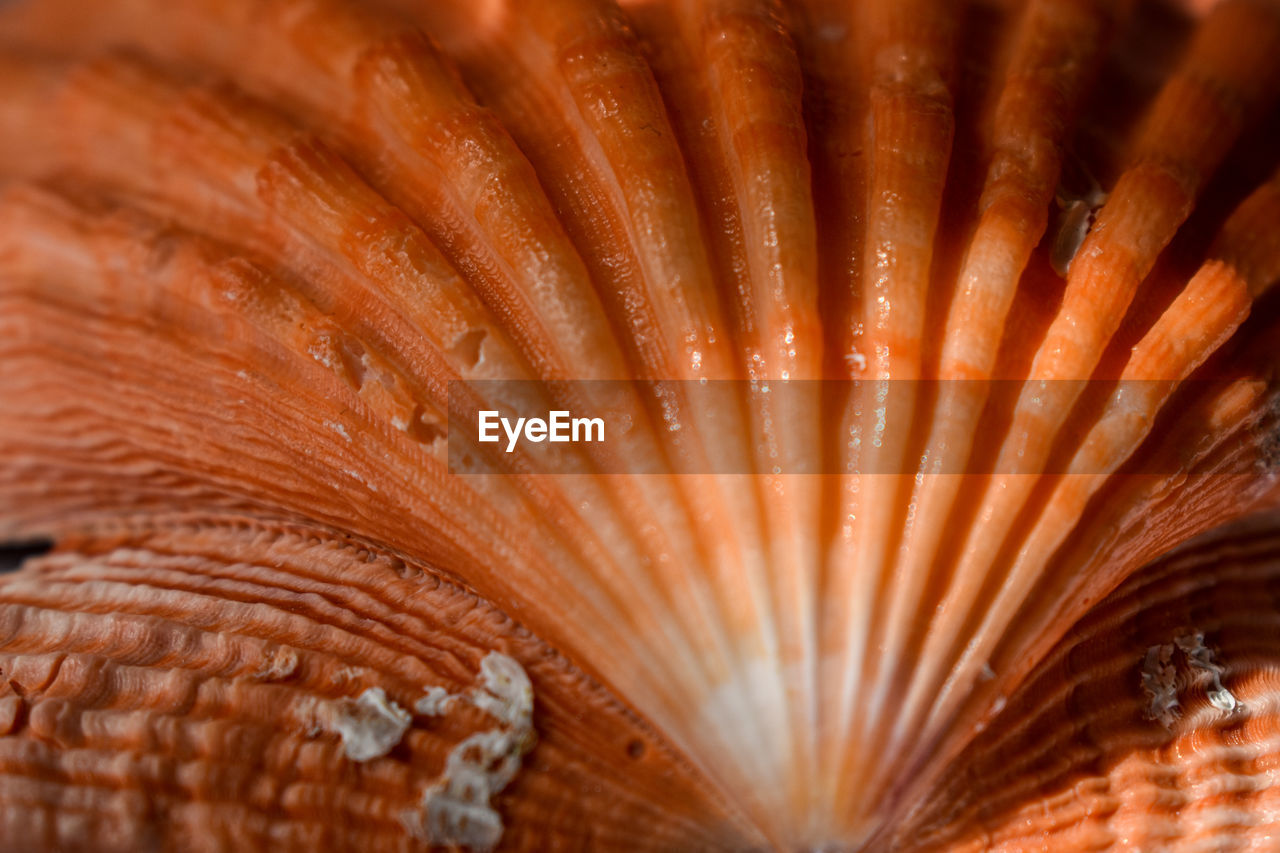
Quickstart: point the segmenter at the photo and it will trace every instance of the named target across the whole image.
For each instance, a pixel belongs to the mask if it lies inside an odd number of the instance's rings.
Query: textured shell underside
[[[1280,543],[1277,507],[1280,232],[1280,4],[1233,0],[1196,12],[1145,1],[391,0],[20,0],[0,4],[0,540],[53,542],[0,581],[0,846],[7,850],[296,849],[1271,850],[1280,831]],[[609,448],[521,449],[512,475],[452,474],[452,432],[482,409],[515,407],[534,380],[679,380],[655,395],[624,381],[610,385],[609,414],[628,426]],[[590,400],[563,381],[531,398],[561,407]]]

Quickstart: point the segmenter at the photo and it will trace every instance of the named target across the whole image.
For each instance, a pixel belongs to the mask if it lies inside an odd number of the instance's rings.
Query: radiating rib
[[[379,202],[344,165],[321,147],[291,140],[284,130],[253,114],[248,104],[232,104],[201,91],[185,93],[140,69],[115,63],[98,63],[79,75],[65,91],[67,113],[96,123],[93,151],[75,152],[75,142],[54,137],[50,148],[17,153],[27,159],[53,157],[53,162],[31,168],[37,174],[72,168],[128,192],[149,161],[173,165],[150,170],[148,191],[165,214],[180,217],[197,229],[208,228],[227,241],[246,240],[261,256],[276,259],[312,289],[307,295],[327,310],[334,310],[407,373],[414,396],[446,409],[445,378],[530,379],[518,357],[504,346],[503,337],[451,270],[396,212]],[[597,482],[573,480],[593,520],[571,536],[597,538],[596,560],[633,538],[600,496]],[[475,361],[457,342],[478,330],[485,337]],[[531,483],[547,503],[560,502],[568,520],[575,514],[558,494]],[[557,455],[554,470],[584,471],[572,454]],[[634,555],[614,562],[622,570],[639,564]],[[521,387],[504,400],[519,409]]]
[[[911,495],[916,511],[904,531],[886,624],[884,658],[897,663],[882,683],[898,683],[915,664],[919,596],[936,564],[947,517],[965,478],[939,473],[961,470],[969,456],[995,364],[1005,320],[1031,252],[1045,231],[1049,206],[1058,182],[1063,149],[1106,40],[1114,10],[1109,3],[1090,0],[1037,0],[1026,6],[994,116],[992,148],[979,208],[979,218],[960,271],[946,323],[938,374],[938,395],[921,464],[924,478]]]
[[[193,167],[205,167],[206,180],[196,183],[207,190],[220,184],[197,153],[208,150],[220,129],[230,134],[230,140],[224,140],[223,145],[249,147],[243,155],[244,168],[264,168],[262,194],[268,203],[294,212],[293,229],[282,234],[267,232],[259,240],[284,242],[260,242],[255,246],[266,255],[274,250],[293,251],[293,264],[309,265],[324,264],[314,252],[333,251],[333,247],[317,247],[306,234],[349,227],[363,204],[377,204],[367,197],[361,200],[359,184],[349,174],[344,177],[339,163],[319,150],[301,146],[273,160],[277,146],[284,145],[284,140],[269,133],[264,140],[254,140],[252,133],[270,131],[241,118],[233,119],[228,108],[219,109],[219,101],[200,102],[201,96],[195,95],[195,104],[185,106],[179,96],[175,108],[166,108],[163,99],[155,105],[160,114],[150,119],[156,126],[157,140],[164,140],[164,133],[174,133],[191,154],[178,155],[178,160],[191,155]],[[412,241],[412,231],[397,223],[393,212],[383,209],[387,231],[380,234],[366,228],[366,241],[339,243],[338,247],[356,267],[357,283],[373,280],[390,291],[416,328],[438,331],[434,351],[451,361],[457,340],[479,330],[485,334],[483,356],[471,365],[455,360],[448,366],[422,347],[407,330],[387,349],[400,356],[415,351],[420,352],[428,367],[411,370],[440,401],[443,397],[443,379],[460,371],[463,377],[516,379],[529,376],[511,355],[504,361],[499,333],[490,334],[474,304],[467,307],[468,292],[451,282],[452,275],[440,261],[432,261],[429,248],[421,243],[415,247],[425,254],[392,255],[392,243],[403,240]],[[176,200],[185,186],[178,174],[159,178],[161,189]],[[324,204],[334,213],[321,220],[325,206],[316,206],[307,196],[307,191],[329,196]],[[117,159],[104,164],[105,157],[81,161],[113,169],[121,168]],[[112,83],[108,82],[108,92],[105,96],[91,88],[90,107],[96,102],[93,97],[109,101]],[[212,115],[228,123],[230,127],[209,126],[204,120]],[[116,173],[110,178],[128,185],[133,175]],[[421,292],[416,290],[429,283],[441,283],[444,288]],[[402,257],[420,264],[425,261],[426,269],[416,269],[402,263]],[[165,149],[164,142],[156,141],[160,154],[179,150]],[[246,201],[246,211],[255,211],[256,199]],[[343,199],[343,191],[355,192],[356,200]],[[450,314],[443,310],[452,303],[460,313]],[[568,471],[572,457],[568,455],[561,460]],[[430,299],[430,316],[421,310]],[[342,184],[333,185],[334,168]],[[209,201],[212,206],[223,204],[216,196]],[[247,213],[249,223],[255,222],[256,213]],[[192,105],[201,110],[199,119],[192,110]],[[123,88],[115,88],[114,95],[123,95]],[[387,321],[375,329],[395,325]],[[607,532],[609,525],[605,524],[598,532]],[[92,86],[101,81],[90,76]],[[148,153],[140,151],[136,156],[140,159]],[[129,81],[136,83],[141,78],[131,77]],[[584,482],[581,487],[595,488]],[[299,183],[308,183],[304,191]],[[183,214],[196,215],[187,209]],[[122,132],[129,133],[127,123]],[[631,507],[633,513],[641,507]]]
[[[38,715],[0,689],[0,803],[0,838],[26,839],[25,809],[50,847],[86,818],[113,844],[146,808],[229,845],[264,845],[272,808],[288,844],[318,832],[335,845],[412,846],[389,807],[419,767],[396,766],[421,751],[416,730],[394,762],[366,767],[344,800],[334,740],[270,747],[272,731],[313,723],[274,682],[238,731],[274,774],[296,753],[311,761],[281,808],[267,782],[245,789],[235,761],[178,759],[231,797],[207,804],[156,763],[190,739],[213,739],[243,694],[228,661],[263,657],[263,631],[332,632],[335,666],[376,673],[400,697],[423,662],[473,674],[472,646],[435,650],[417,607],[441,606],[477,636],[557,646],[674,746],[628,796],[615,794],[631,763],[566,688],[550,725],[584,725],[555,746],[602,757],[543,798],[502,800],[502,816],[529,828],[512,845],[629,847],[651,821],[657,849],[857,849],[1070,846],[1207,842],[1215,824],[1236,841],[1267,833],[1265,796],[1242,810],[1192,777],[1221,763],[1223,785],[1258,786],[1208,729],[1177,748],[1196,755],[1165,809],[1137,801],[1161,776],[1124,731],[1112,765],[1073,785],[1037,772],[1052,760],[1083,768],[1075,719],[1029,743],[1009,696],[1043,709],[1059,703],[1106,731],[1136,705],[1070,707],[1096,677],[1114,691],[1123,660],[1070,669],[1075,682],[1041,678],[1062,633],[1139,567],[1203,529],[1280,500],[1275,299],[1255,302],[1280,274],[1280,183],[1266,184],[1217,227],[1275,159],[1257,132],[1208,184],[1232,141],[1280,88],[1280,20],[1274,0],[1229,0],[1190,43],[1191,22],[1145,2],[1113,52],[1103,52],[1121,0],[980,0],[976,3],[796,0],[383,0],[387,13],[350,0],[110,0],[82,9],[67,0],[15,0],[1,11],[0,128],[0,536],[43,534],[84,552],[0,609],[22,687],[63,679]],[[631,425],[623,452],[536,447],[513,454],[513,477],[452,477],[445,425],[493,401],[576,409],[592,400],[516,389],[446,394],[450,379],[632,377],[695,380],[650,396],[614,398]],[[299,564],[341,534],[368,564],[409,577],[423,564],[475,587],[445,601],[399,585],[393,600],[365,572],[319,582],[266,546],[300,531]],[[1052,192],[1091,170],[1116,187],[1096,224],[1077,216],[1068,239],[1043,238]],[[786,378],[890,376],[898,388],[823,401],[762,393]],[[167,548],[136,537],[171,506],[236,529],[201,556],[202,533],[180,532]],[[626,818],[561,820],[555,797],[618,798]],[[153,698],[154,717],[113,707],[126,682]],[[838,463],[832,478],[772,474],[825,459]],[[155,666],[154,649],[177,644],[192,665]],[[751,379],[756,396],[697,379]],[[1276,692],[1262,666],[1251,703]],[[139,742],[144,768],[113,758]],[[1131,140],[1127,115],[1154,106]],[[1017,385],[988,395],[979,383],[994,377]],[[978,770],[972,793],[947,774]],[[182,705],[203,679],[205,704]],[[1083,100],[1095,70],[1106,84]]]
[[[820,470],[819,389],[812,381],[821,378],[822,338],[818,321],[814,222],[801,107],[801,83],[797,57],[772,3],[753,1],[668,3],[642,2],[622,3],[647,48],[696,192],[721,293],[728,297],[743,374],[754,383],[750,409],[760,496],[768,529],[774,615],[780,631],[793,758],[785,785],[798,820],[810,808],[817,750],[815,569],[817,562],[818,485],[810,477],[789,475]]]
[[[119,44],[141,50],[177,67],[211,71],[272,102],[339,148],[376,190],[414,218],[474,288],[543,379],[626,379],[629,375],[583,266],[540,188],[533,170],[491,113],[477,106],[449,66],[408,23],[342,2],[213,3],[176,5],[169,3],[98,4],[91,10],[56,2],[20,4],[0,18],[0,33],[62,51],[90,52]],[[688,509],[666,482],[650,479],[612,481],[630,507],[662,515],[654,528],[668,537],[677,563],[698,560],[687,523]],[[661,458],[638,401],[619,392],[607,400],[585,399],[579,391],[570,401],[575,410],[615,408],[637,427],[614,439],[624,459]]]
[[[254,392],[254,409],[267,403],[260,395],[280,395],[293,375],[316,383],[310,412],[295,403],[285,409],[288,417],[314,428],[317,435],[331,436],[325,455],[341,456],[346,445],[391,443],[398,458],[411,460],[414,477],[406,481],[386,470],[382,460],[363,471],[348,461],[350,485],[396,503],[401,511],[374,515],[368,504],[326,507],[335,485],[284,476],[289,457],[269,447],[249,443],[241,452],[260,455],[293,510],[336,521],[354,510],[370,534],[386,540],[406,536],[400,516],[414,518],[428,529],[408,536],[427,557],[464,575],[472,562],[516,560],[515,565],[581,565],[585,557],[565,551],[552,521],[542,542],[547,552],[516,557],[520,538],[512,524],[548,525],[519,493],[492,491],[480,502],[462,479],[449,476],[436,448],[421,446],[387,420],[378,396],[368,401],[342,358],[316,358],[318,346],[357,346],[359,338],[328,344],[349,335],[282,282],[189,237],[126,217],[94,225],[94,220],[43,193],[13,191],[0,209],[6,220],[5,296],[31,304],[31,311],[71,313],[77,296],[100,311],[111,310],[132,322],[121,332],[96,334],[104,347],[119,335],[151,336],[154,346],[174,348],[186,340],[191,351],[179,360],[205,364],[205,384],[191,387],[190,412],[201,411],[193,400],[225,394],[215,382],[245,383],[241,396]],[[133,421],[148,430],[140,414],[160,401],[139,399],[140,411],[130,413],[124,404],[98,412],[71,396],[75,421]],[[53,438],[65,428],[71,440],[78,434],[55,423],[38,432],[16,411],[5,434],[14,442]],[[30,330],[15,338],[14,357],[48,357],[48,351],[34,347],[41,337]],[[224,489],[246,489],[230,466],[216,479]],[[170,391],[177,368],[172,364],[150,373]],[[209,417],[234,418],[241,405],[208,407]],[[5,373],[15,387],[26,381],[16,365]],[[40,329],[67,344],[70,331],[55,331]],[[80,321],[102,326],[102,316],[91,314]],[[206,339],[207,350],[196,349],[193,333]],[[220,376],[224,358],[239,368]],[[377,372],[380,362],[372,359],[363,369]],[[75,350],[51,350],[70,360]],[[220,332],[231,343],[215,347]],[[116,364],[123,373],[128,362],[122,356]],[[340,405],[325,406],[326,397],[336,398]]]
[[[1260,378],[1194,380],[1181,396],[1202,397],[1171,436],[1161,434],[1157,414],[1175,389],[1174,380],[1185,374],[1233,330],[1250,306],[1280,281],[1280,242],[1254,236],[1262,222],[1280,218],[1280,177],[1279,173],[1252,193],[1226,221],[1211,249],[1210,258],[1134,350],[1120,387],[1070,462],[1067,475],[1058,482],[1017,555],[1010,576],[1010,584],[1022,586],[1023,606],[1010,606],[1014,591],[1005,586],[990,607],[981,633],[1000,637],[1004,647],[1016,636],[1032,637],[1045,633],[1071,613],[1070,601],[1077,612],[1123,577],[1126,565],[1142,561],[1142,555],[1114,559],[1101,573],[1079,571],[1082,553],[1116,553],[1115,543],[1088,537],[1051,561],[1071,528],[1071,519],[1086,517],[1086,501],[1100,490],[1110,489],[1114,502],[1144,508],[1168,499],[1170,484],[1160,471],[1174,471],[1186,461],[1166,451],[1166,459],[1152,465],[1155,475],[1127,475],[1107,484],[1106,479],[1147,437],[1172,447],[1198,429],[1206,436],[1234,425],[1234,437],[1220,438],[1219,443],[1237,442],[1237,452],[1265,455],[1272,401]],[[1266,491],[1265,461],[1252,464],[1245,462],[1197,484],[1200,518],[1193,522],[1198,528],[1214,522],[1207,509],[1224,500],[1229,510],[1242,511]],[[1252,331],[1254,355],[1236,361],[1256,378],[1269,374],[1274,360],[1265,342],[1272,333],[1264,327]],[[1017,615],[999,625],[995,616],[1006,608]],[[1150,543],[1144,552],[1158,552],[1160,543]],[[1256,479],[1247,472],[1255,467]]]
[[[338,0],[275,0],[266,4],[239,0],[231,2],[97,4],[92,8],[56,1],[17,4],[0,16],[0,35],[83,56],[115,46],[141,50],[172,67],[214,73],[263,98],[332,142],[379,192],[415,219],[507,327],[543,376],[556,379],[627,378],[627,372],[582,262],[567,238],[527,161],[490,112],[476,105],[451,68],[409,22]]]
[[[620,323],[633,361],[641,377],[691,380],[733,378],[739,375],[731,332],[722,315],[693,192],[658,89],[616,7],[596,0],[576,0],[497,6],[465,2],[431,3],[397,0],[393,3],[420,22],[458,64],[469,87],[499,116],[537,170],[570,235],[586,261],[612,317]],[[742,723],[760,727],[751,752],[761,778],[780,778],[787,750],[784,692],[778,681],[780,645],[770,606],[767,549],[757,493],[731,477],[702,482],[697,528],[733,532],[709,539],[721,601],[731,606],[728,617],[731,635],[753,638],[741,651],[741,679],[708,714],[719,716],[742,690],[763,713]],[[713,388],[695,404],[676,393],[657,401],[675,453],[689,460],[689,470],[751,471],[752,462],[741,399],[734,387]],[[779,789],[751,791],[763,820],[779,819]]]
[[[1068,624],[1103,598],[1121,580],[1189,538],[1253,512],[1275,510],[1279,494],[1266,466],[1271,438],[1279,427],[1276,392],[1257,378],[1208,384],[1207,393],[1178,401],[1178,417],[1167,421],[1168,427],[1148,440],[1146,464],[1153,473],[1117,475],[1099,495],[1034,591],[1020,605],[988,658],[988,674],[970,683],[963,698],[948,684],[956,704],[945,729],[935,734],[926,729],[905,761],[907,767],[891,799],[897,804],[887,826],[902,818],[903,811],[942,782],[950,762],[978,733],[990,727],[1008,697],[1046,655]],[[1275,349],[1266,343],[1276,334],[1273,320],[1248,334],[1256,352],[1231,359],[1245,375],[1256,377],[1274,371]]]
[[[833,378],[854,377],[865,363],[862,323],[849,321],[861,315],[862,250],[864,246],[866,177],[863,130],[867,110],[865,61],[854,4],[805,0],[791,8],[804,76],[804,105],[814,189],[820,310],[824,336],[824,377]],[[843,650],[846,598],[839,593],[832,565],[819,561],[820,628],[818,685],[819,741],[826,744],[843,735],[843,721],[830,711],[837,706],[847,663]],[[821,483],[824,510],[818,526],[820,542],[852,537],[852,520],[857,515],[858,475],[850,472],[841,477],[823,476]],[[857,461],[851,452],[855,435],[828,427],[821,440],[825,463]],[[835,756],[825,748],[819,756],[821,771],[816,783],[822,808],[834,809]],[[845,401],[824,393],[821,418],[828,425]],[[840,583],[844,583],[848,573],[841,573]]]
[[[938,691],[944,678],[938,663],[960,649],[963,626],[972,619],[979,594],[1020,509],[1036,483],[1035,474],[1048,457],[1052,441],[1118,325],[1138,285],[1187,214],[1204,183],[1249,119],[1272,102],[1280,76],[1280,15],[1276,10],[1245,1],[1222,4],[1205,21],[1180,69],[1163,88],[1133,150],[1132,162],[1116,185],[1071,268],[1063,304],[1038,351],[995,466],[998,473],[985,490],[951,580],[947,614],[932,622],[922,655],[925,665],[914,674],[908,696],[908,706]],[[920,724],[917,713],[902,715],[893,742],[899,743]],[[1248,37],[1248,50],[1232,47]]]
[[[854,476],[860,492],[850,506],[842,490],[840,515],[855,515],[849,537],[837,538],[826,557],[834,575],[832,593],[848,606],[839,626],[833,626],[845,661],[835,706],[827,709],[834,717],[835,803],[863,800],[862,775],[871,764],[864,730],[878,710],[860,704],[877,667],[869,641],[903,513],[904,478],[890,472],[903,471],[916,403],[913,381],[920,378],[926,292],[953,131],[952,78],[955,55],[955,10],[949,3],[869,3],[864,9],[866,32],[863,51],[869,80],[868,117],[864,142],[867,159],[867,218],[860,315],[847,321],[863,323],[867,385],[852,392],[840,422],[842,435],[851,435],[857,422],[857,449],[851,454],[842,448],[841,460],[873,476]]]
[[[292,143],[285,130],[239,101],[234,109],[198,89],[193,95],[170,94],[163,81],[144,71],[127,72],[128,85],[111,81],[121,65],[101,62],[80,77],[68,96],[73,111],[84,96],[91,108],[101,109],[99,143],[113,134],[136,147],[110,153],[100,143],[84,153],[76,168],[97,168],[127,189],[140,174],[161,183],[153,192],[169,197],[164,210],[199,228],[231,227],[225,239],[239,239],[259,228],[253,249],[270,258],[283,253],[305,281],[339,249],[355,267],[352,281],[374,305],[387,300],[410,315],[401,320],[394,309],[380,316],[368,311],[346,313],[372,336],[384,335],[400,322],[401,334],[381,344],[389,358],[419,354],[431,367],[406,367],[438,398],[443,395],[443,379],[460,371],[435,359],[409,327],[438,330],[444,317],[424,313],[421,297],[414,293],[415,276],[391,250],[393,241],[412,237],[413,229],[387,209],[390,229],[381,248],[365,239],[340,242],[338,247],[314,246],[315,235],[363,232],[353,219],[364,211],[343,202],[343,191],[362,193],[360,181],[320,146]],[[735,569],[735,537],[720,535],[710,537],[719,547],[712,581],[721,592],[713,597],[696,593],[705,575],[663,555],[657,536],[643,537],[634,544],[651,549],[649,563],[671,572],[672,583],[631,588],[638,600],[666,597],[676,609],[688,609],[683,630],[670,621],[665,630],[698,633],[715,649],[722,625],[756,626],[765,591],[759,546],[751,546],[756,566],[751,596],[740,596],[742,571]],[[760,664],[742,663],[739,676],[724,676],[722,649],[692,657],[721,671],[710,678],[724,696],[709,703],[701,725],[720,730],[722,735],[745,731],[744,743],[758,742],[743,694],[781,705],[783,695],[769,675],[762,682]],[[620,516],[607,515],[608,501],[597,497],[599,482],[559,478],[555,490],[532,483],[547,502],[564,502],[564,487],[571,485],[587,497],[572,504],[586,508],[593,521],[575,533],[625,548],[632,535]],[[470,304],[471,319],[448,326],[455,335],[486,328],[484,357],[460,372],[464,378],[530,378],[511,352],[504,360],[500,334],[492,322],[480,321],[479,304]],[[722,435],[731,443],[742,440],[741,420],[724,420],[736,407],[705,411],[701,435]],[[612,577],[638,579],[647,562],[635,556],[621,557],[612,549],[598,549],[597,564],[617,567]],[[777,657],[771,631],[760,635],[744,629],[735,633],[748,647],[736,651],[740,658]],[[739,528],[751,540],[758,538],[752,512],[741,508],[727,516],[740,521],[707,526],[710,531]],[[771,776],[760,761],[783,761],[741,746],[729,752],[756,767],[748,775],[760,779]],[[470,296],[440,258],[437,277],[465,307]],[[249,179],[262,169],[259,193],[229,200],[221,195]],[[146,167],[122,169],[125,153],[139,164],[156,157],[179,168],[158,173]],[[274,220],[255,212],[261,204],[287,214],[288,231],[273,230]],[[754,504],[751,493],[725,486],[727,499],[740,507]],[[573,454],[556,456],[552,470],[572,471]],[[680,583],[694,585],[694,596],[673,595]],[[225,162],[234,170],[229,177],[210,169]],[[704,491],[700,509],[714,512],[715,505]],[[140,110],[141,116],[116,113],[118,105]],[[740,459],[727,470],[748,471],[748,461]],[[197,197],[214,209],[206,213],[191,204]],[[453,340],[438,342],[448,359]],[[727,617],[717,617],[713,601],[721,602]],[[340,188],[332,186],[333,169],[343,178]],[[426,243],[415,247],[430,258],[432,248]],[[637,527],[661,532],[661,526],[639,523]],[[60,150],[55,146],[35,152],[46,156]],[[25,93],[32,110],[37,104],[29,88]],[[220,207],[231,203],[240,220]],[[746,778],[725,765],[726,775]],[[325,200],[315,205],[313,193]],[[378,205],[370,196],[362,203]],[[763,672],[777,673],[776,664]]]
[[[367,414],[341,364],[325,365],[308,354],[308,328],[324,333],[325,321],[276,295],[270,279],[234,278],[235,264],[208,270],[198,251],[174,252],[183,242],[171,233],[144,252],[132,247],[122,256],[134,262],[113,279],[110,248],[129,248],[128,238],[108,222],[97,247],[90,241],[75,268],[77,234],[59,234],[57,219],[40,222],[34,210],[11,220],[5,282],[9,316],[23,319],[42,334],[10,332],[7,340],[14,348],[2,362],[6,395],[20,400],[79,401],[69,410],[0,412],[0,429],[15,481],[6,487],[7,514],[20,516],[33,487],[50,513],[50,485],[65,481],[115,482],[127,497],[134,477],[145,482],[150,472],[195,479],[267,511],[273,503],[297,514],[326,519],[436,560],[462,576],[476,578],[484,566],[506,566],[485,585],[491,595],[510,602],[545,633],[558,634],[576,624],[584,637],[607,638],[614,653],[638,643],[647,649],[622,676],[646,680],[654,720],[694,703],[707,681],[704,673],[687,680],[671,662],[696,663],[677,647],[660,652],[673,625],[635,623],[664,611],[636,605],[637,597],[610,592],[594,561],[559,545],[554,519],[519,496],[492,491],[481,499],[401,431]],[[94,368],[73,357],[73,340],[95,340],[117,353],[113,363],[123,383],[93,390],[131,402],[113,404],[73,390]],[[168,430],[150,428],[158,411],[211,431],[209,441],[194,446]],[[116,325],[75,315],[67,305],[44,306],[37,295],[60,292],[71,305],[100,305],[113,311]],[[566,596],[527,596],[523,591],[562,587],[577,595],[573,622],[565,621]],[[233,426],[245,410],[279,414],[265,417],[266,434]],[[172,498],[167,482],[160,480],[154,504],[121,508],[153,512]],[[22,478],[22,460],[64,459],[62,466],[43,464]],[[148,340],[149,356],[131,355],[125,340]],[[91,441],[103,435],[125,451],[123,459]],[[53,288],[50,277],[69,264],[75,275]],[[209,376],[207,383],[174,385],[175,376]],[[130,478],[130,462],[148,457],[156,461]],[[31,288],[19,277],[25,268],[41,276]],[[306,373],[317,386],[310,392],[296,381]],[[140,391],[143,387],[165,389],[159,400]],[[325,444],[306,443],[306,435],[333,437]],[[305,464],[290,447],[311,447]],[[43,376],[40,394],[28,387],[33,376]],[[353,461],[347,448],[354,442],[364,450]],[[324,475],[330,468],[345,475],[336,483]],[[403,467],[414,474],[406,481],[395,473]],[[157,289],[138,288],[155,276]],[[578,642],[566,634],[566,649]],[[194,297],[197,310],[184,307]]]
[[[1162,407],[1181,383],[1232,335],[1247,316],[1253,303],[1276,285],[1280,274],[1280,241],[1258,241],[1251,235],[1266,228],[1261,223],[1280,221],[1280,174],[1254,192],[1228,220],[1207,261],[1134,349],[1120,377],[1118,389],[1067,465],[1067,471],[1047,500],[1011,566],[1007,583],[1000,587],[979,632],[986,637],[1005,633],[1010,619],[997,614],[1012,612],[1014,600],[1025,600],[1051,555],[1063,542],[1089,500],[1149,434]],[[985,650],[976,646],[970,654],[981,657]]]

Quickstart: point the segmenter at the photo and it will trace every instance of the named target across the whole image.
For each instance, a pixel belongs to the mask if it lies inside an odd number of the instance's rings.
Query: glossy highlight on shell
[[[0,542],[49,543],[0,578],[0,848],[8,850],[1265,850],[1275,845],[1280,673],[1279,403],[1280,5],[1270,0],[1177,5],[1144,0],[375,0],[10,0],[0,5]],[[453,440],[478,411],[535,404],[604,411],[620,429],[608,446],[529,447],[501,475],[459,471]]]

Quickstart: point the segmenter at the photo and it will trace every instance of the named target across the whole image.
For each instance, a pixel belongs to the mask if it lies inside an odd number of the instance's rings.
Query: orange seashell
[[[0,593],[0,846],[11,850],[266,849],[934,850],[1267,849],[1275,807],[1277,405],[1275,285],[1280,278],[1280,6],[1271,0],[1171,5],[1102,1],[585,0],[355,3],[350,0],[12,0],[0,15],[0,540],[16,542]],[[562,442],[555,412],[582,416]]]

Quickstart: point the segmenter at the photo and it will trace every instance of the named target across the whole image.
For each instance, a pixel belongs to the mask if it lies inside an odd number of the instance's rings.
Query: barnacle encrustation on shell
[[[376,0],[9,0],[0,7],[0,541],[50,543],[0,579],[0,846],[13,850],[262,849],[940,850],[1259,849],[1272,837],[1277,689],[1277,281],[1280,277],[1280,5],[1271,0],[1176,5],[1136,0]],[[556,409],[600,416],[608,441],[486,445],[466,431],[481,412],[522,417]]]

